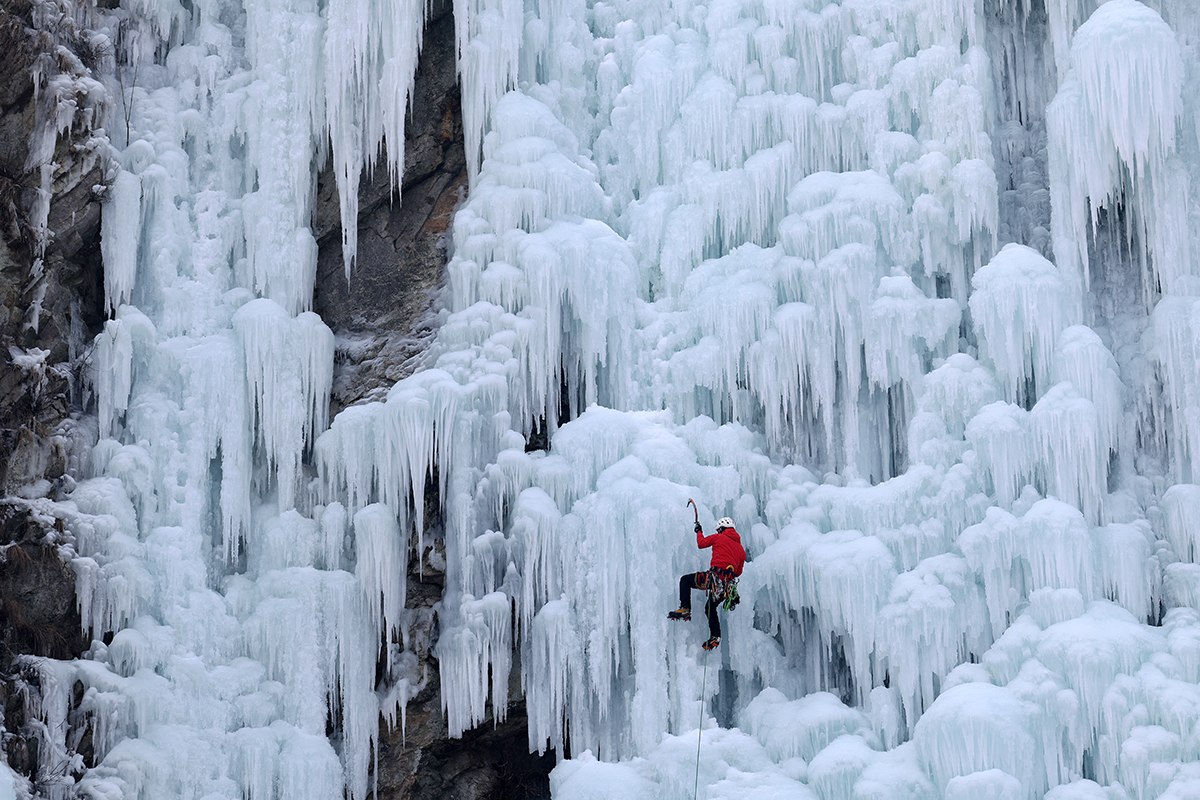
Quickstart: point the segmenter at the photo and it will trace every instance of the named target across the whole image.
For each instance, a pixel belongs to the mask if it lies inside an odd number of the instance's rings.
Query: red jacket
[[[697,545],[700,549],[712,547],[711,568],[732,568],[735,574],[741,576],[745,560],[745,552],[741,544],[739,535],[734,528],[726,528],[710,536],[704,536],[701,531],[696,531]]]

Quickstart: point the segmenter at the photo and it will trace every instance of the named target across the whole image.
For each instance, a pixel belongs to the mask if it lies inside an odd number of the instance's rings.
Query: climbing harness
[[[726,611],[733,611],[741,600],[737,590],[737,578],[732,569],[724,568],[711,568],[706,574],[705,583],[712,601]]]

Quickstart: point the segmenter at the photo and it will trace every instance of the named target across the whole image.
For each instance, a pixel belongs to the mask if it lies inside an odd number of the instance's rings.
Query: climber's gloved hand
[[[696,522],[694,527],[694,531],[697,533],[701,533],[702,531],[702,525],[698,522]]]

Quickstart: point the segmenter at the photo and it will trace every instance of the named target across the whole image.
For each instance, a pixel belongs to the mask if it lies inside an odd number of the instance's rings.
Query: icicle
[[[1152,317],[1156,354],[1163,376],[1164,392],[1171,411],[1171,443],[1177,451],[1178,467],[1182,478],[1196,480],[1196,454],[1200,452],[1200,416],[1197,405],[1200,377],[1194,367],[1200,354],[1200,301],[1190,297],[1165,297],[1154,310]]]
[[[1094,544],[1080,512],[1060,501],[1049,498],[1037,501],[1020,519],[997,508],[989,509],[984,521],[965,530],[958,539],[958,546],[973,569],[981,573],[994,636],[999,637],[1023,596],[1042,588],[1079,590],[1086,601],[1091,599]]]
[[[913,570],[899,576],[893,585],[888,604],[881,609],[876,654],[886,657],[892,690],[898,690],[906,719],[915,721],[936,697],[934,678],[943,676],[972,652],[980,653],[990,641],[991,632],[984,623],[987,613],[984,597],[966,561],[950,553],[924,560]]]
[[[110,312],[131,299],[138,264],[142,193],[141,182],[138,177],[126,171],[120,170],[108,190],[107,209],[102,216],[102,255],[105,266],[104,275],[105,281],[104,294],[106,307]]]
[[[405,160],[404,120],[411,107],[415,73],[428,4],[419,0],[396,0],[380,3],[351,0],[333,0],[327,8],[324,48],[324,125],[332,143],[333,168],[340,204],[343,260],[348,281],[357,251],[359,184],[362,171],[372,172],[386,141],[387,171],[391,186],[398,196]],[[464,10],[456,3],[456,13]]]
[[[866,372],[874,383],[885,388],[900,382],[915,385],[926,371],[919,354],[925,351],[944,351],[943,345],[948,336],[957,330],[961,312],[953,299],[933,299],[926,297],[907,275],[880,278],[876,299],[870,305],[866,343]]]
[[[373,503],[354,514],[355,550],[357,559],[355,574],[361,586],[369,621],[378,639],[382,634],[389,643],[398,634],[406,596],[408,543],[393,514],[387,506]],[[392,650],[389,646],[387,650],[390,659]]]
[[[1052,374],[1055,381],[1069,381],[1080,395],[1091,402],[1098,419],[1098,447],[1101,458],[1107,460],[1110,451],[1115,452],[1119,449],[1124,388],[1118,374],[1117,362],[1093,330],[1084,326],[1072,326],[1062,331]]]
[[[574,693],[572,669],[581,657],[570,617],[569,605],[566,600],[556,600],[544,604],[539,610],[530,629],[529,639],[532,643],[530,667],[522,670],[523,688],[526,694],[529,719],[529,747],[543,753],[547,743],[558,751],[564,746],[567,733],[568,711],[571,707]]]
[[[760,741],[774,760],[781,761],[790,758],[800,758],[809,761],[833,741],[843,735],[865,734],[869,729],[868,719],[860,712],[843,704],[832,694],[819,692],[791,702],[779,690],[768,688],[759,693],[747,706],[743,713],[745,729]]]
[[[1080,509],[1092,524],[1099,522],[1102,505],[1107,492],[1108,455],[1103,450],[1104,434],[1094,404],[1078,395],[1071,384],[1056,384],[1045,393],[1029,414],[1029,422],[1035,445],[1036,460],[1042,472],[1046,493],[1063,500]]]
[[[1149,524],[1145,519],[1129,523],[1113,523],[1093,530],[1093,536],[1096,542],[1096,563],[1093,569],[1097,582],[1097,593],[1122,606],[1138,619],[1150,618],[1153,614],[1152,601],[1159,593],[1158,581],[1148,574],[1153,538]]]
[[[443,687],[442,706],[447,715],[447,725],[453,737],[484,720],[490,690],[495,722],[501,722],[507,715],[507,691],[509,670],[511,666],[511,622],[510,601],[503,592],[495,592],[477,600],[472,595],[464,595],[458,611],[462,622],[459,628],[444,634],[437,644],[439,665]]]
[[[333,334],[315,314],[306,312],[293,319],[276,302],[263,298],[244,304],[234,315],[234,327],[245,355],[245,368],[255,414],[257,432],[267,451],[270,465],[275,468],[281,507],[288,508],[293,505],[302,451],[326,425],[328,396],[332,380]]]
[[[97,335],[93,383],[98,399],[99,436],[104,439],[116,432],[118,419],[127,409],[131,389],[132,375],[133,344],[129,329],[120,319],[107,321],[102,332]]]
[[[1074,291],[1089,286],[1091,270],[1088,250],[1089,232],[1096,229],[1102,207],[1115,215],[1123,204],[1132,226],[1125,233],[1128,240],[1139,239],[1144,303],[1150,308],[1158,287],[1170,292],[1177,283],[1176,265],[1188,265],[1187,238],[1178,234],[1185,226],[1177,217],[1186,205],[1183,183],[1168,175],[1168,162],[1175,149],[1176,118],[1181,112],[1182,62],[1175,34],[1156,12],[1134,0],[1112,0],[1100,6],[1075,34],[1070,47],[1070,68],[1055,98],[1047,107],[1048,149],[1056,257]],[[1063,38],[1061,21],[1051,25],[1056,29],[1056,53]],[[1086,148],[1076,147],[1080,135],[1090,143]]]
[[[965,436],[981,458],[983,466],[988,470],[996,499],[1002,507],[1010,507],[1020,494],[1023,487],[1034,478],[1034,445],[1028,425],[1028,414],[1018,406],[999,401],[986,406],[966,425]]]
[[[1010,400],[1031,405],[1049,386],[1050,372],[1058,336],[1071,319],[1067,291],[1057,269],[1037,252],[1023,245],[1009,244],[974,276],[970,307],[974,322],[981,339],[981,356],[992,363],[1005,393]]]
[[[1196,519],[1200,519],[1200,486],[1189,484],[1178,484],[1169,488],[1163,495],[1163,508],[1165,519],[1165,537],[1175,551],[1175,555],[1181,560],[1194,564],[1200,553],[1200,527],[1195,524]]]
[[[955,778],[998,768],[1010,776],[1016,774],[1029,776],[1032,785],[1024,787],[1023,797],[1032,797],[1041,793],[1042,785],[1038,778],[1041,752],[1028,729],[1040,723],[1036,708],[998,687],[982,683],[972,683],[958,686],[942,694],[916,724],[913,739],[920,761],[937,785],[945,787]]]
[[[514,0],[454,0],[454,10],[458,71],[463,86],[468,87],[463,96],[463,124],[468,167],[472,185],[476,181],[482,142],[492,108],[516,81],[524,24],[523,6]]]

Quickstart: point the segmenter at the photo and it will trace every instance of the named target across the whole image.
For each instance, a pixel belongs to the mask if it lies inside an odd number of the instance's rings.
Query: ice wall
[[[309,484],[313,440],[327,427],[334,335],[310,307],[318,248],[309,227],[316,172],[329,150],[347,184],[349,231],[355,231],[354,181],[387,138],[394,179],[403,160],[403,117],[423,21],[421,6],[330,7],[313,2],[179,4],[169,0],[91,10],[92,46],[110,53],[116,69],[96,91],[108,100],[109,183],[102,227],[108,319],[90,351],[99,439],[90,455],[91,470],[65,499],[35,501],[76,572],[84,628],[95,637],[85,659],[72,664],[33,659],[25,667],[39,688],[28,712],[44,732],[35,789],[46,797],[162,798],[365,797],[381,702],[375,691],[376,653],[385,634],[400,639],[408,542],[395,513],[377,505],[314,504]],[[95,764],[74,753],[85,729],[91,730]]]
[[[409,541],[425,552],[425,488],[433,481],[443,508],[448,579],[439,617],[442,700],[451,736],[504,713],[518,662],[532,749],[571,751],[551,780],[556,797],[687,796],[696,779],[709,797],[1187,797],[1200,774],[1192,724],[1200,683],[1200,587],[1194,526],[1196,426],[1194,180],[1200,171],[1196,97],[1200,15],[1183,3],[993,0],[460,1],[455,8],[471,188],[454,221],[442,322],[426,369],[328,422],[332,334],[307,308],[313,283],[312,176],[330,141],[346,219],[353,219],[353,183],[385,139],[394,179],[422,4],[142,3],[111,15],[131,111],[104,228],[110,309],[95,355],[100,433],[92,477],[48,511],[69,523],[86,626],[115,635],[77,664],[40,663],[48,747],[68,747],[53,731],[92,718],[99,762],[76,786],[95,797],[365,797],[378,712],[402,711],[403,658],[387,647],[381,686],[373,685],[380,638],[402,643]],[[751,556],[719,651],[703,655],[701,625],[668,624],[678,574],[707,564],[692,546],[686,499],[696,498],[703,524],[732,515]],[[75,777],[45,776],[65,796]]]
[[[555,772],[556,797],[689,796],[699,689],[717,668],[740,731],[705,730],[701,778],[710,797],[780,796],[1115,796],[1184,791],[1192,775],[1189,726],[1174,695],[1191,681],[1184,641],[1195,635],[1188,508],[1191,284],[1190,181],[1199,155],[1186,88],[1194,79],[1194,11],[1115,0],[1106,4],[880,2],[527,5],[517,77],[499,68],[466,100],[465,119],[480,128],[481,167],[456,221],[447,315],[433,370],[397,386],[388,402],[335,422],[319,442],[326,496],[384,497],[386,462],[399,460],[412,481],[411,450],[387,422],[393,400],[456,410],[433,423],[443,454],[425,462],[442,478],[451,573],[442,618],[443,700],[453,732],[484,720],[488,688],[512,668],[503,644],[515,633],[534,748],[570,746],[581,757]],[[704,564],[689,544],[684,498],[701,500],[703,520],[733,515],[753,555],[741,584],[751,606],[728,616],[719,669],[697,650],[701,631],[667,624],[676,574]],[[515,8],[468,5],[458,23],[474,63],[513,64],[497,32],[517,23]],[[526,451],[531,430],[556,430],[547,451]],[[469,14],[496,24],[478,34]]]

